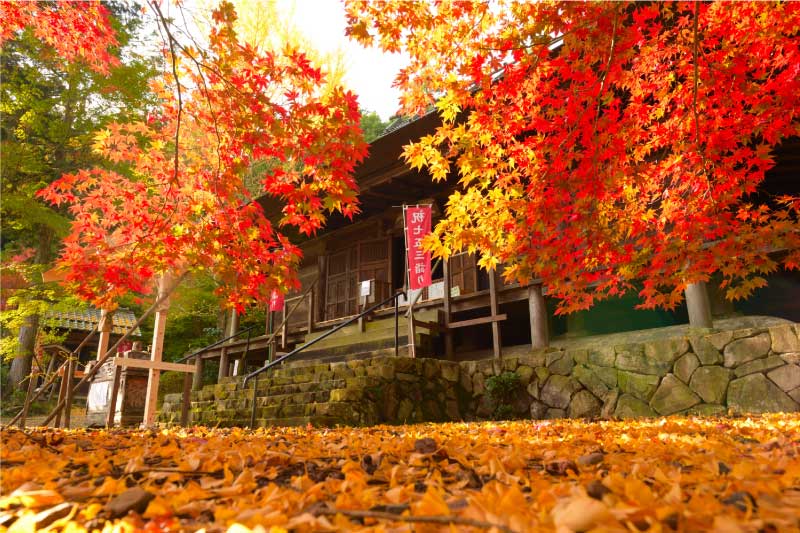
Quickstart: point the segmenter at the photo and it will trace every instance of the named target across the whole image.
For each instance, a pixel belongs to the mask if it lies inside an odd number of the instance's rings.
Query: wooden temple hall
[[[491,274],[477,267],[475,256],[461,253],[444,262],[432,261],[432,285],[416,295],[411,292],[397,298],[397,321],[393,301],[298,353],[292,360],[309,359],[332,360],[394,354],[397,336],[397,355],[465,360],[498,357],[512,346],[543,347],[553,340],[690,323],[702,326],[707,319],[738,314],[768,314],[800,321],[797,274],[779,272],[770,281],[772,293],[763,292],[735,309],[718,295],[711,284],[687,288],[687,304],[673,312],[635,310],[636,294],[599,304],[590,310],[561,317],[554,316],[555,303],[546,298],[546,287],[505,284],[497,272]],[[433,183],[428,174],[410,169],[400,158],[403,146],[435,129],[439,120],[434,112],[423,117],[396,122],[371,144],[369,157],[356,170],[362,213],[352,221],[338,215],[331,218],[323,232],[301,244],[305,256],[300,274],[302,289],[286,296],[284,311],[274,312],[267,322],[275,325],[275,336],[269,335],[269,324],[260,330],[239,330],[236,317],[229,321],[227,336],[238,335],[186,358],[195,361],[195,389],[205,361],[219,360],[219,377],[244,374],[320,336],[348,319],[406,289],[406,253],[402,205],[431,204],[434,225],[453,189],[452,182]],[[779,165],[769,174],[766,186],[771,193],[791,192],[793,177],[797,174],[800,143],[795,137],[778,150]],[[277,213],[278,206],[263,198],[265,211]]]

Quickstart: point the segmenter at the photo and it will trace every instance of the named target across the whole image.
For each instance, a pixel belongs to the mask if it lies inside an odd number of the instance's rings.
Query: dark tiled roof
[[[83,310],[57,311],[48,311],[44,317],[44,325],[49,327],[80,331],[91,331],[99,322],[101,313],[100,309],[90,308]],[[136,317],[134,313],[127,309],[118,309],[114,312],[112,334],[124,335],[136,322]],[[132,336],[141,337],[141,332],[138,326]]]
[[[391,118],[389,123],[379,136],[375,139],[383,137],[406,126],[411,124],[424,117],[436,111],[434,106],[430,106],[425,113],[419,116],[396,116]]]

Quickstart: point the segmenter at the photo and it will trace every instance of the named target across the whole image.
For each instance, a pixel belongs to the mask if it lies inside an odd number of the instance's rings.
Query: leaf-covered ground
[[[744,418],[671,418],[639,421],[530,421],[499,423],[462,423],[352,429],[275,428],[255,431],[194,428],[157,431],[29,430],[3,429],[0,527],[14,532],[41,529],[80,531],[86,529],[166,531],[175,530],[357,531],[665,531],[800,531],[800,414]]]

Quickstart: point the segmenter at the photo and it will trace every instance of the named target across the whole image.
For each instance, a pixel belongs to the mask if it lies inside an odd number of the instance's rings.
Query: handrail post
[[[258,376],[256,376],[253,385],[253,390],[252,401],[250,422],[249,429],[254,429],[255,425],[256,415],[257,389],[258,385]]]
[[[394,327],[395,331],[394,342],[394,349],[395,357],[399,357],[399,318],[398,299],[400,293],[396,293],[394,299]]]
[[[245,350],[241,360],[242,373],[245,374],[247,373],[247,358],[249,350],[251,338],[251,331],[253,330],[248,330],[247,334],[247,338]]]
[[[276,347],[276,342],[274,333],[274,312],[270,310],[269,312],[268,329],[268,335],[271,335],[272,337],[268,345],[268,362],[272,362],[274,358],[274,355]]]

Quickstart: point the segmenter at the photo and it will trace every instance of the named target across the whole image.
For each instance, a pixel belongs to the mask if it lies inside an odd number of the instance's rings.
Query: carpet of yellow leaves
[[[527,421],[496,423],[460,423],[351,429],[273,428],[254,431],[195,428],[162,430],[2,430],[2,485],[0,489],[0,530],[107,531],[251,531],[561,531],[670,531],[767,532],[800,531],[800,414],[738,418],[670,418],[635,421]]]

